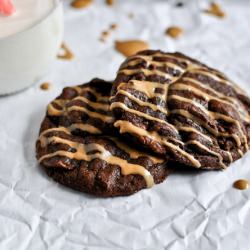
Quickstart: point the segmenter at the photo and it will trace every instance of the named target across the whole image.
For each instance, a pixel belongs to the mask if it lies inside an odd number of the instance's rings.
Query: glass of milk
[[[0,95],[10,94],[26,88],[39,80],[44,75],[55,58],[57,54],[62,41],[63,31],[63,17],[62,4],[60,0],[15,0],[13,1],[16,11],[12,16],[4,16],[0,14]]]

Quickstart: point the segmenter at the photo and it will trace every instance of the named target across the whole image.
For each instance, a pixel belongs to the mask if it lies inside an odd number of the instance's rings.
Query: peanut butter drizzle
[[[65,43],[62,43],[61,48],[63,50],[63,54],[62,55],[58,54],[57,57],[59,59],[68,60],[72,60],[74,58],[74,54],[72,52]]]
[[[198,81],[192,78],[186,77],[185,77],[181,79],[188,81],[201,87],[213,93],[216,96],[212,96],[206,93],[201,90],[195,88],[195,87],[188,85],[188,86],[184,83],[185,86],[184,87],[180,87],[179,84],[180,84],[184,85],[182,83],[178,81],[178,83],[171,85],[171,89],[187,90],[191,90],[198,95],[200,94],[200,95],[208,101],[211,100],[216,100],[223,103],[230,105],[231,107],[239,112],[241,119],[247,122],[250,122],[250,119],[248,114],[244,107],[242,107],[238,101],[235,98],[226,96],[223,94],[216,91],[210,87],[206,85],[202,84]],[[179,87],[174,87],[177,85]]]
[[[213,15],[219,18],[224,18],[226,14],[224,13],[219,4],[212,2],[209,8],[209,9],[204,10],[204,12],[208,14]]]
[[[155,111],[159,111],[167,115],[168,115],[168,111],[163,107],[162,106],[147,102],[141,101],[141,100],[137,98],[133,95],[126,91],[125,90],[119,89],[117,92],[117,94],[121,94],[128,97],[131,100],[135,102],[141,106],[147,106],[153,110]]]
[[[73,124],[68,127],[69,131],[73,131],[77,129],[88,132],[92,134],[100,134],[102,133],[101,130],[100,130],[94,126],[90,124],[74,123],[76,124]]]
[[[115,49],[122,54],[127,57],[135,54],[140,51],[145,50],[149,48],[149,44],[147,42],[139,40],[129,40],[127,41],[116,41],[115,44]]]
[[[212,139],[208,136],[202,133],[196,129],[192,127],[182,126],[178,127],[177,125],[177,130],[179,131],[183,131],[187,132],[194,133],[198,134],[207,140],[207,141],[212,142]]]
[[[143,74],[147,76],[158,75],[163,77],[167,77],[171,79],[173,78],[173,76],[167,73],[163,72],[159,70],[154,69],[152,70],[141,68],[140,70],[136,69],[123,69],[119,71],[119,73],[123,73],[127,75],[132,75],[139,72],[145,73]]]
[[[72,88],[74,89],[80,94],[84,91],[88,91],[90,92],[96,97],[97,101],[95,102],[91,101],[83,96],[78,96],[71,100],[57,99],[48,105],[47,110],[48,114],[52,116],[60,116],[64,114],[65,113],[73,111],[80,111],[85,113],[92,117],[100,119],[105,122],[112,122],[114,118],[113,117],[112,115],[103,114],[93,111],[88,110],[87,108],[75,105],[69,107],[65,107],[65,104],[71,101],[79,100],[84,102],[88,104],[88,105],[96,110],[97,110],[109,111],[109,104],[107,103],[101,103],[101,101],[109,102],[108,101],[109,97],[105,96],[103,96],[92,89],[90,88],[83,88],[83,89],[77,86],[77,87]],[[55,103],[60,106],[61,106],[61,110],[52,105]]]
[[[234,98],[226,96],[222,93],[220,93],[209,86],[193,78],[182,76],[185,72],[197,73],[211,78],[222,84],[232,85],[222,73],[216,71],[210,72],[204,67],[178,55],[165,55],[160,52],[158,52],[152,55],[136,55],[123,66],[119,71],[120,74],[133,75],[137,73],[142,73],[147,76],[154,75],[158,75],[171,80],[170,84],[157,83],[137,80],[132,80],[127,83],[120,83],[116,94],[121,94],[127,97],[141,106],[149,106],[152,110],[162,112],[167,115],[171,113],[176,113],[191,119],[197,122],[207,129],[215,136],[232,137],[235,141],[238,147],[241,147],[241,140],[239,135],[220,132],[210,127],[204,122],[197,117],[184,110],[173,110],[170,112],[166,109],[164,113],[164,107],[144,102],[138,99],[134,96],[126,91],[127,88],[131,88],[143,93],[150,98],[158,97],[166,102],[171,99],[175,99],[186,102],[198,107],[205,114],[213,119],[221,119],[237,126],[240,135],[244,141],[244,146],[247,151],[248,148],[247,139],[239,122],[230,116],[215,112],[208,111],[203,105],[194,100],[177,95],[172,95],[168,96],[168,92],[170,89],[191,91],[209,102],[211,100],[215,100],[231,106],[235,110],[239,113],[242,120],[250,122],[250,116],[240,102]],[[140,68],[136,69],[125,69],[129,66],[135,66],[140,64],[142,60],[146,61],[147,65],[164,66],[170,67],[174,70],[179,70],[182,74],[181,76],[175,77],[171,75],[155,69],[144,69]],[[120,127],[120,131],[141,134],[150,138],[152,138],[150,132],[146,131],[126,122],[127,121],[119,121],[115,123],[117,127]],[[133,110],[120,103],[116,102],[112,104],[111,109],[118,107],[126,111],[131,112],[150,120],[155,120],[155,118],[147,114]],[[162,58],[170,58],[177,59],[181,62],[186,64],[188,68],[182,68],[176,64],[171,62],[156,62],[152,59],[158,56]],[[221,155],[209,149],[198,141],[195,145],[218,157],[221,166],[225,167]],[[188,132],[198,133],[211,142],[212,140],[195,129],[190,127],[190,129],[183,128]],[[179,79],[191,82],[193,84],[197,85],[197,88],[181,82]],[[233,161],[231,153],[227,151],[223,151],[228,154],[230,161]],[[154,92],[156,88],[162,89],[161,93]],[[215,96],[213,96],[205,92],[204,89],[207,90]],[[238,148],[239,153],[243,154],[243,152]],[[181,130],[181,128],[177,128],[177,130]],[[160,135],[155,132],[155,135]]]
[[[157,118],[153,116],[147,114],[134,109],[131,109],[129,108],[124,104],[120,102],[113,102],[110,107],[111,109],[120,108],[128,112],[136,114],[139,116],[143,117],[149,120],[151,120],[158,121],[156,122],[167,124],[165,125],[169,126],[169,123],[159,118]]]
[[[82,101],[86,103],[90,106],[96,109],[99,109],[105,111],[109,111],[109,104],[105,104],[103,103],[90,101],[90,100],[82,96],[77,96],[79,97],[74,98],[74,100],[78,100]]]
[[[126,133],[126,132],[130,133],[134,134],[132,133],[138,134],[142,136],[145,136],[155,141],[159,141],[164,145],[165,145],[170,148],[179,152],[180,153],[190,161],[194,166],[198,168],[201,166],[198,160],[197,160],[190,154],[189,154],[181,149],[177,146],[163,139],[165,138],[161,136],[158,133],[154,132],[150,132],[136,126],[128,121],[119,120],[114,123],[115,128],[116,127],[120,127],[119,128],[120,133]]]
[[[186,110],[178,109],[174,109],[176,110],[171,110],[171,113],[174,114],[179,114],[185,117],[195,121],[202,125],[203,126],[211,133],[215,136],[232,137],[235,141],[238,147],[239,146],[241,145],[241,142],[238,136],[234,134],[225,133],[221,132],[219,132],[215,130],[209,126],[208,127],[207,123],[198,118],[187,111]]]
[[[91,117],[97,118],[100,119],[105,122],[111,122],[115,119],[111,116],[105,115],[103,114],[88,110],[87,108],[78,106],[72,106],[66,109],[68,110],[66,111],[70,112],[75,111],[79,111],[83,112],[87,114]]]
[[[212,112],[205,109],[201,104],[196,102],[192,100],[181,96],[175,95],[170,95],[168,98],[168,100],[175,99],[185,102],[187,102],[199,108],[207,115],[210,117],[212,117],[214,119],[222,119],[227,122],[235,124],[238,128],[240,132],[242,137],[244,138],[245,136],[242,130],[240,123],[236,120],[230,117],[216,112]],[[245,137],[245,142],[247,142],[246,139]]]
[[[165,32],[165,34],[175,39],[179,38],[183,33],[183,29],[179,27],[175,26],[174,26],[167,28]]]
[[[45,90],[49,90],[51,86],[52,85],[48,82],[45,82],[40,85],[40,89]]]
[[[146,94],[149,98],[159,97],[161,99],[165,101],[164,98],[166,96],[169,85],[167,84],[163,84],[155,82],[141,81],[135,80],[131,80],[127,83],[123,83],[119,84],[118,89],[118,90],[123,89],[124,89],[123,87],[135,89],[136,90]],[[155,93],[155,90],[158,88],[163,90],[163,93]]]
[[[136,66],[142,62],[142,61],[146,61],[148,66],[151,65],[158,66],[163,67],[161,66],[166,66],[170,68],[172,68],[176,70],[183,71],[183,68],[182,68],[176,64],[175,64],[171,62],[166,61],[161,62],[153,61],[153,60],[149,58],[151,57],[138,55],[135,58],[137,59],[132,60],[127,63],[127,66]]]
[[[220,154],[213,151],[209,149],[209,148],[202,144],[198,141],[194,140],[191,140],[186,143],[184,144],[188,145],[192,144],[197,146],[205,151],[206,151],[211,154],[216,156],[219,160],[220,165],[225,169],[226,169],[226,165],[223,163],[223,159],[221,155]]]
[[[109,99],[109,96],[104,96],[97,92],[93,89],[89,87],[86,87],[82,88],[78,86],[73,87],[74,91],[75,89],[79,95],[81,95],[83,91],[84,92],[89,92],[95,96],[99,103],[100,102],[104,102],[108,103]]]
[[[113,102],[110,106],[111,109],[120,108],[128,112],[133,113],[137,115],[145,118],[149,120],[153,120],[166,125],[177,133],[178,133],[178,132],[175,127],[171,124],[167,122],[166,121],[152,116],[142,112],[138,111],[137,110],[128,108],[126,105],[120,102]]]
[[[236,189],[243,190],[248,189],[250,186],[250,182],[248,180],[244,179],[240,179],[236,181],[235,181],[233,185]]]
[[[140,157],[148,157],[151,159],[154,164],[163,163],[164,161],[163,159],[155,156],[150,156],[150,157],[146,154],[131,148],[125,144],[120,142],[118,139],[114,138],[110,138],[118,147],[130,155],[130,158],[134,159],[138,159]]]
[[[93,2],[93,0],[74,0],[71,4],[72,7],[80,9],[78,8],[85,8],[92,4]]]
[[[47,111],[49,115],[54,116],[61,116],[63,114],[64,110],[61,110],[60,108],[60,110],[56,108],[51,104],[53,103],[50,103],[47,107]]]
[[[88,162],[96,158],[102,159],[108,163],[108,164],[117,165],[121,168],[121,172],[123,175],[136,174],[143,176],[148,188],[154,186],[154,180],[152,176],[148,170],[138,164],[134,164],[130,163],[125,160],[113,155],[101,145],[95,143],[87,144],[83,144],[65,139],[59,138],[61,137],[53,136],[48,138],[41,134],[39,138],[42,148],[49,144],[53,142],[54,143],[66,144],[72,148],[76,149],[76,153],[60,150],[53,153],[46,154],[39,158],[39,163],[46,159],[56,156],[64,156],[71,159],[83,160]],[[91,152],[95,152],[98,151],[100,152],[91,154]]]

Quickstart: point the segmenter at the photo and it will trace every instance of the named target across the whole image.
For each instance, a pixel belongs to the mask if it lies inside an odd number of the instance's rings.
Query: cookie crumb
[[[62,53],[59,52],[59,54],[57,56],[58,59],[67,60],[72,60],[74,58],[74,54],[72,52],[65,43],[62,43],[61,48]]]
[[[129,40],[127,41],[116,41],[115,44],[115,49],[122,54],[127,57],[135,54],[140,51],[144,50],[149,49],[149,45],[147,42],[140,40]]]
[[[102,42],[105,42],[108,37],[110,36],[110,32],[108,31],[103,31],[99,40]]]
[[[110,32],[108,31],[103,31],[102,33],[102,37],[108,37],[110,34]]]
[[[116,30],[118,26],[118,25],[114,23],[110,25],[110,29],[112,30]]]
[[[106,4],[110,6],[114,5],[115,4],[115,0],[106,0]]]
[[[224,18],[226,14],[225,13],[221,8],[220,5],[214,2],[212,2],[209,8],[209,9],[204,10],[204,12],[208,14],[213,15],[220,18]]]
[[[77,8],[85,8],[89,6],[89,5],[93,3],[93,0],[74,0],[71,4],[72,7]]]
[[[51,84],[49,82],[45,82],[41,84],[40,85],[40,89],[45,90],[49,90],[51,88]]]
[[[165,32],[165,34],[175,39],[179,38],[183,33],[183,29],[179,27],[175,26],[174,26],[167,28]]]

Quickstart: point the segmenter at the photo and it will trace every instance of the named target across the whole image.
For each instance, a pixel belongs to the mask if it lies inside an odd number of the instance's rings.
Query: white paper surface
[[[113,49],[113,42],[117,39],[143,39],[150,42],[151,48],[169,51],[181,51],[223,71],[250,94],[250,1],[224,0],[221,5],[228,15],[225,19],[220,19],[203,14],[193,1],[186,1],[192,10],[179,13],[170,9],[169,1],[149,1],[144,0],[134,1],[120,0],[118,4],[112,8],[108,7],[101,1],[96,0],[95,4],[84,10],[76,10],[69,7],[69,1],[65,1],[65,41],[74,52],[76,57],[73,61],[57,61],[41,82],[48,81],[53,83],[53,88],[48,91],[40,90],[39,83],[27,90],[12,96],[0,98],[0,250],[27,249],[61,249],[65,250],[86,249],[162,249],[177,250],[190,249],[194,250],[209,249],[245,250],[250,248],[250,190],[240,191],[232,188],[233,182],[240,178],[250,178],[250,153],[223,172],[176,173],[172,175],[162,184],[128,197],[102,199],[79,193],[63,187],[50,180],[38,166],[35,157],[35,143],[41,121],[44,116],[46,105],[61,92],[62,87],[85,82],[94,77],[102,77],[106,79],[113,79],[117,69],[124,58]],[[185,27],[186,34],[177,41],[163,35],[167,26],[176,24]],[[106,43],[102,43],[98,40],[102,31],[107,29],[112,22],[119,26],[108,39]],[[199,1],[199,6],[206,6],[206,1]],[[127,17],[131,11],[134,15],[133,20]]]

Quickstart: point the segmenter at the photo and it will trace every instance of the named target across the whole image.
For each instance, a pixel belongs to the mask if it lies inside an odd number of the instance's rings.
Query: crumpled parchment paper
[[[142,39],[148,41],[152,48],[168,51],[181,51],[223,71],[242,87],[246,92],[250,93],[250,2],[242,0],[225,0],[220,2],[227,18],[221,19],[202,13],[201,9],[207,7],[209,1],[184,1],[184,8],[173,8],[174,1],[154,0],[127,1],[121,0],[113,7],[106,6],[103,1],[97,1],[88,8],[79,11],[69,7],[70,1],[65,1],[65,41],[75,54],[74,61],[56,61],[48,74],[36,85],[18,94],[0,98],[0,250],[27,249],[61,249],[65,250],[86,249],[167,249],[172,250],[195,249],[214,249],[241,250],[250,249],[250,190],[240,191],[232,188],[233,182],[240,178],[250,178],[250,155],[248,154],[225,171],[221,172],[177,173],[170,176],[164,183],[131,196],[111,199],[102,199],[79,193],[63,187],[48,178],[38,166],[35,157],[35,143],[47,103],[58,95],[64,86],[78,84],[89,80],[94,77],[102,77],[106,79],[113,79],[118,67],[125,58],[114,50],[114,40],[133,39]],[[186,31],[180,39],[174,40],[163,34],[169,25],[179,25]],[[107,29],[113,22],[119,26],[103,44],[99,40],[102,31]],[[44,92],[38,87],[43,80],[53,83],[53,89]],[[134,13],[134,18],[128,18],[130,13]]]

